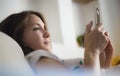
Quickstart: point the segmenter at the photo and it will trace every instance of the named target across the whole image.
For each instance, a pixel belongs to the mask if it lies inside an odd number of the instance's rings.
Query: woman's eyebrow
[[[35,23],[33,24],[34,26],[32,27],[37,27],[35,26],[40,27],[41,27],[41,24],[39,23]]]
[[[45,24],[43,24],[37,23],[37,25],[43,29],[45,29]]]

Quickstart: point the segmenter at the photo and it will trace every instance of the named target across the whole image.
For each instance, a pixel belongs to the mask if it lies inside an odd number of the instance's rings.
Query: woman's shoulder
[[[43,57],[45,57],[53,59],[57,61],[60,61],[59,58],[55,55],[51,53],[44,50],[38,50],[34,51],[30,53],[25,56],[28,61],[31,65],[35,65],[37,61],[41,59]]]

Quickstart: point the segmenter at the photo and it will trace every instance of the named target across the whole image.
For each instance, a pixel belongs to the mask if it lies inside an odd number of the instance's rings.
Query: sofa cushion
[[[34,74],[32,70],[29,65],[25,59],[24,55],[21,48],[20,47],[16,42],[17,41],[15,41],[11,38],[5,34],[1,32],[0,33],[0,76],[34,76]]]

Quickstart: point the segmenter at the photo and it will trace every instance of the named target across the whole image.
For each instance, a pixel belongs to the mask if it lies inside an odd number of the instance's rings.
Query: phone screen
[[[98,26],[96,25],[100,24],[100,11],[98,7],[95,7],[95,25]]]

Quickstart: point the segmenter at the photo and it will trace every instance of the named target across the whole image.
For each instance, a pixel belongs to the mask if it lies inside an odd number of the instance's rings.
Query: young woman
[[[33,69],[36,70],[36,68],[42,71],[42,69],[51,71],[51,68],[54,72],[56,68],[60,70],[66,70],[65,66],[61,63],[60,59],[51,52],[52,50],[51,46],[50,33],[48,32],[46,23],[44,18],[40,13],[33,11],[24,11],[22,12],[13,14],[8,17],[0,23],[0,31],[1,31],[7,34],[11,37],[18,42],[18,43],[22,48],[25,55],[28,61]],[[85,35],[85,52],[84,63],[84,67],[95,69],[94,68],[100,69],[100,64],[102,68],[103,67],[109,67],[110,65],[110,61],[112,56],[113,48],[109,39],[107,32],[104,32],[102,26],[102,24],[99,24],[95,29],[91,30],[92,26],[93,23],[91,22],[87,25]],[[100,57],[100,62],[99,60]],[[101,65],[100,63],[101,61]]]

